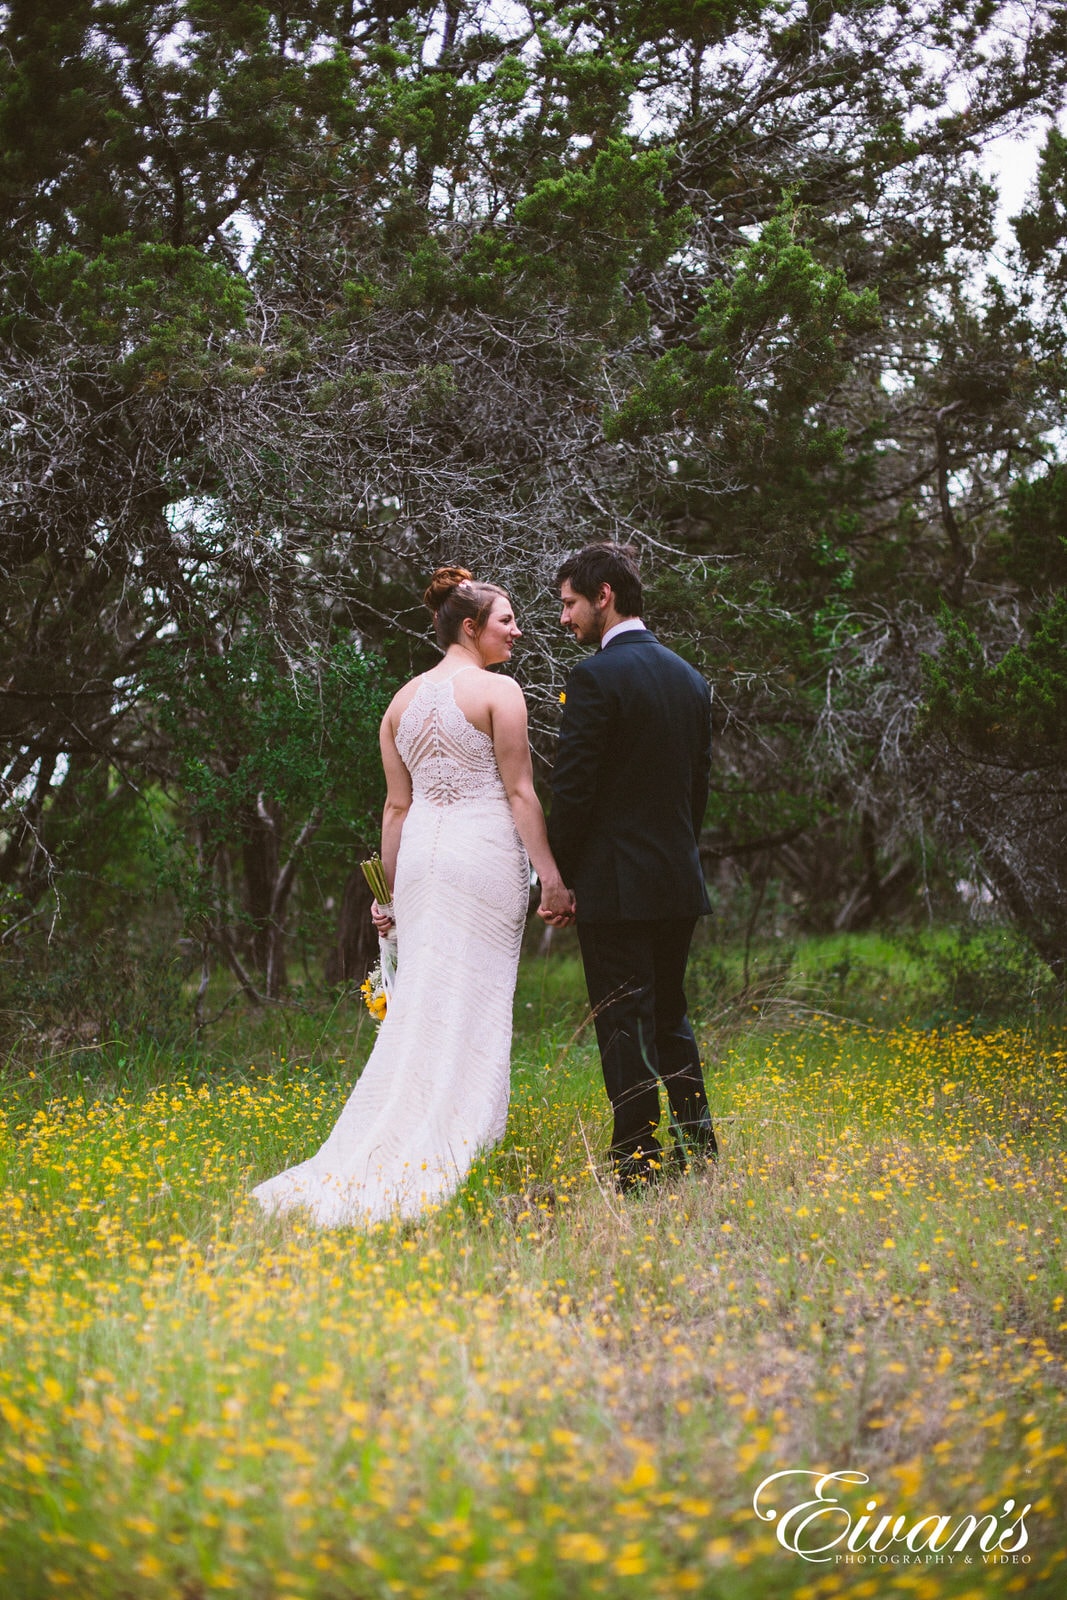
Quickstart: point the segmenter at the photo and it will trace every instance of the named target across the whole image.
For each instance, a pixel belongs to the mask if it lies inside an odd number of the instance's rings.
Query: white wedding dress
[[[253,1195],[270,1213],[302,1207],[323,1227],[414,1217],[456,1191],[477,1155],[499,1142],[505,1129],[509,1098],[513,995],[529,890],[529,866],[496,764],[491,738],[467,721],[455,701],[451,679],[422,679],[399,721],[396,746],[412,778],[413,800],[403,826],[394,889],[398,965],[394,990],[372,1052],[330,1135],[314,1156],[254,1188]]]

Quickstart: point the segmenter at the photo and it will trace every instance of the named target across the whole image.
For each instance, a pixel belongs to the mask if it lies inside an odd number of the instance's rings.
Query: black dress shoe
[[[709,1113],[705,1112],[698,1123],[674,1128],[676,1139],[671,1152],[671,1164],[675,1171],[684,1172],[690,1168],[695,1171],[706,1170],[718,1160],[718,1148]]]

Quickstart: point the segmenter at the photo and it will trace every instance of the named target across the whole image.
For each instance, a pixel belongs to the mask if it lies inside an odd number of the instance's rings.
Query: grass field
[[[0,1593],[8,1600],[47,1596],[363,1600],[380,1597],[791,1596],[1058,1596],[1067,1591],[1064,1206],[1067,1201],[1067,1033],[1052,1020],[981,1029],[886,1024],[905,1001],[883,974],[848,1022],[771,985],[730,1012],[707,965],[698,1010],[722,1158],[717,1174],[624,1202],[603,1179],[604,1098],[573,960],[556,956],[522,970],[509,1134],[456,1200],[416,1227],[327,1233],[259,1220],[245,1197],[250,1184],[313,1149],[333,1121],[373,1035],[350,1003],[325,1020],[275,1014],[214,1060],[115,1048],[80,1078],[62,1063],[8,1072],[0,1147]],[[810,957],[846,987],[864,961],[853,955]]]

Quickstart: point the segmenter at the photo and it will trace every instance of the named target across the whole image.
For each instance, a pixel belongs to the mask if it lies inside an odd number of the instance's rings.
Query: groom
[[[633,549],[627,546],[594,543],[560,566],[561,625],[595,652],[574,667],[567,682],[552,788],[549,840],[564,879],[575,893],[578,934],[608,1096],[615,1114],[610,1156],[617,1183],[623,1191],[657,1180],[665,1159],[677,1170],[717,1155],[696,1041],[686,1013],[685,968],[696,919],[710,910],[698,852],[698,837],[708,796],[711,731],[709,688],[700,674],[658,641],[642,622],[642,587]],[[659,1082],[667,1090],[673,1146],[666,1159],[654,1131],[660,1120]]]

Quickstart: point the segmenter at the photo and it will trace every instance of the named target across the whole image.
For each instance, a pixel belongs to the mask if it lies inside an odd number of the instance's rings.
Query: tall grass
[[[311,1150],[333,1122],[372,1036],[354,1010],[260,1034],[255,1051],[179,1063],[129,1050],[81,1082],[41,1068],[8,1081],[8,1122],[0,1138],[0,1341],[0,1594],[11,1596],[320,1598],[674,1596],[986,1595],[1063,1593],[1063,1494],[1066,1483],[1064,1242],[1067,1037],[1059,1028],[877,1028],[785,1009],[725,1012],[720,990],[698,1008],[722,1156],[718,1171],[630,1200],[615,1195],[602,1168],[607,1118],[575,961],[526,963],[519,988],[512,1111],[507,1137],[452,1202],[417,1225],[322,1233],[298,1221],[265,1223],[245,1198],[254,1181]],[[785,1548],[751,1500],[773,1472],[865,1473],[868,1483],[839,1487],[855,1522],[869,1502],[904,1521],[897,1545],[836,1544],[819,1563]],[[987,1518],[959,1551],[908,1550],[902,1535],[923,1518]],[[760,1497],[780,1513],[814,1492],[798,1475]],[[1025,1545],[1004,1531],[1025,1504]]]

